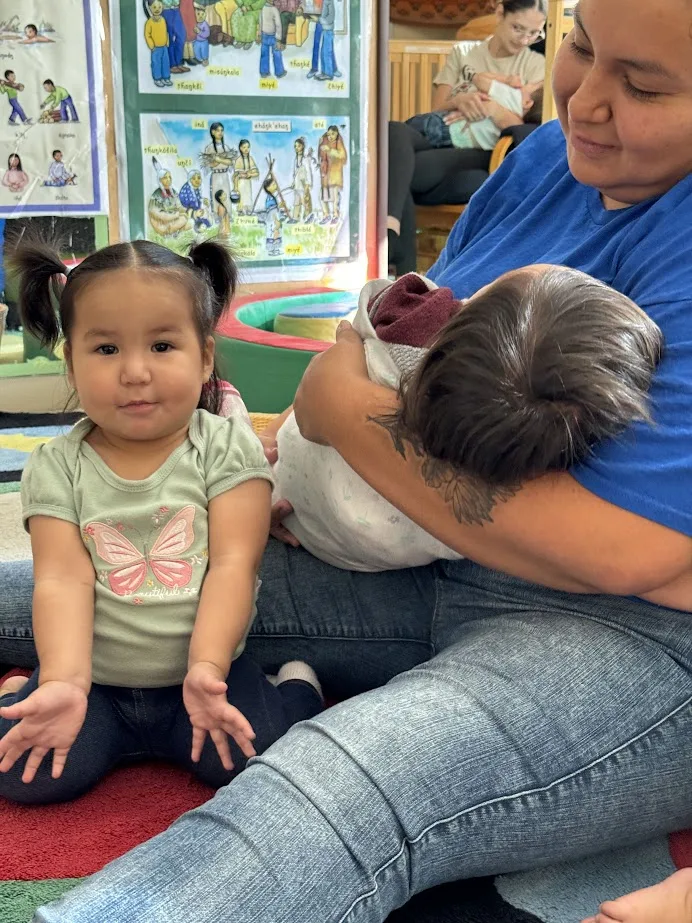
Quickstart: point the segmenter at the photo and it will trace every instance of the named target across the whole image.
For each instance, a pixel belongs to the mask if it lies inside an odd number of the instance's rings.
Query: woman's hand
[[[224,768],[230,771],[234,768],[228,743],[227,735],[232,737],[247,758],[254,756],[256,752],[252,744],[255,734],[250,724],[242,713],[228,702],[226,695],[228,687],[217,666],[208,662],[198,662],[189,669],[183,684],[183,699],[192,727],[192,761],[199,762],[207,732],[212,738]]]
[[[83,725],[87,708],[87,696],[84,689],[71,683],[62,681],[50,681],[41,685],[25,699],[12,705],[0,708],[0,716],[6,720],[20,720],[0,741],[0,772],[7,772],[25,752],[30,751],[22,777],[23,783],[31,783],[43,759],[49,751],[54,750],[51,778],[58,779],[63,771],[69,751]]]
[[[335,344],[323,353],[313,358],[304,374],[295,397],[294,410],[298,427],[303,437],[309,441],[324,445],[331,445],[330,438],[331,427],[338,416],[338,404],[343,398],[346,379],[353,377],[369,380],[362,340],[348,322],[342,321],[338,328]]]
[[[288,500],[282,499],[273,505],[271,512],[270,535],[284,543],[296,548],[300,546],[300,542],[288,529],[283,523],[283,520],[293,512],[293,508],[291,504]]]
[[[470,93],[468,94],[460,95],[454,98],[454,110],[450,111],[445,117],[446,124],[450,124],[455,121],[462,119],[472,122],[481,121],[487,117],[487,112],[485,106],[489,98],[486,93]]]

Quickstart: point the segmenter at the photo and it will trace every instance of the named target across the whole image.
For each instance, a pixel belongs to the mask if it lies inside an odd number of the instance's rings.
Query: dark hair
[[[12,168],[11,167],[11,162],[12,158],[16,157],[18,162],[18,169],[23,170],[20,155],[16,152],[14,152],[9,155],[8,160],[8,169]]]
[[[55,86],[54,82],[50,79],[47,79],[43,81],[43,85],[44,87],[47,83],[48,84],[52,86],[55,87]]]
[[[524,123],[540,124],[542,121],[542,113],[544,97],[544,89],[542,85],[536,89],[532,95],[533,99],[533,105],[524,115]]]
[[[20,240],[11,257],[13,266],[19,277],[19,302],[23,324],[43,345],[53,348],[62,334],[68,343],[74,322],[75,302],[81,291],[103,273],[126,268],[131,268],[178,278],[192,299],[194,311],[193,317],[201,343],[212,333],[233,297],[238,279],[237,267],[228,249],[220,243],[208,241],[191,246],[187,259],[160,245],[144,240],[114,244],[91,254],[70,272],[59,257],[59,249],[55,245],[31,239],[27,235]],[[202,389],[198,406],[217,414],[221,406],[218,375],[215,368],[208,384]],[[57,300],[57,314],[54,306],[53,297]]]
[[[222,198],[225,194],[225,190],[221,189],[216,191],[214,197],[215,201],[224,208],[228,214],[228,208],[226,204],[222,200]]]
[[[546,0],[500,0],[503,7],[503,14],[515,13],[527,10],[536,10],[547,17],[547,4]]]
[[[240,149],[240,147],[244,144],[248,144],[246,145],[251,146],[251,142],[247,139],[241,139],[239,142],[238,148]]]
[[[214,150],[217,151],[217,141],[214,137],[213,132],[219,128],[223,130],[225,136],[225,129],[223,123],[216,121],[211,124],[209,130],[210,136],[214,145]]]
[[[662,350],[662,335],[658,327],[628,298],[577,270],[554,267],[540,274],[520,272],[503,277],[463,307],[444,327],[409,380],[402,384],[400,410],[379,420],[390,432],[396,444],[406,439],[417,453],[448,463],[454,470],[499,487],[512,487],[552,470],[565,470],[586,457],[600,440],[617,436],[636,420],[651,421],[647,393]]]
[[[38,30],[36,25],[32,23],[30,23],[25,26],[25,30],[27,29],[31,29],[37,34],[38,34]]]
[[[9,69],[4,72],[4,78],[6,79],[8,78],[10,74],[15,74],[15,71]]]
[[[53,149],[52,155],[54,158],[57,153],[61,153],[62,155],[62,151],[59,149],[55,149],[54,151]]]
[[[300,144],[302,149],[303,154],[304,153],[306,149],[306,141],[304,137],[300,136],[301,137],[296,138],[294,142],[294,146],[296,144]]]

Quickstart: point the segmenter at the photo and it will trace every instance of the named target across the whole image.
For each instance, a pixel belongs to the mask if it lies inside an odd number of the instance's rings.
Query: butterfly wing
[[[193,505],[188,505],[173,517],[169,521],[162,529],[152,548],[149,558],[149,563],[157,579],[165,586],[170,588],[187,586],[192,577],[192,565],[178,557],[190,548],[194,540],[194,531],[193,526],[196,509]]]
[[[113,592],[120,596],[126,596],[136,591],[142,584],[146,576],[146,562],[142,553],[120,532],[104,523],[94,521],[90,526],[90,534],[94,537],[97,555],[110,565],[122,565],[108,574],[108,582]]]

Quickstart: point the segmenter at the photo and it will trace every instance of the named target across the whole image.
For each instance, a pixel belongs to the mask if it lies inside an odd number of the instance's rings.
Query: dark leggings
[[[491,153],[486,151],[449,148],[433,148],[422,134],[406,123],[389,122],[389,172],[388,215],[400,221],[401,227],[397,250],[390,257],[390,261],[396,264],[398,274],[416,269],[415,225],[415,205],[465,204],[487,177]]]
[[[52,752],[43,761],[33,782],[25,785],[20,779],[28,755],[21,757],[11,770],[0,775],[0,797],[19,803],[42,804],[71,800],[86,792],[118,764],[153,758],[169,761],[189,770],[202,781],[215,788],[227,784],[248,762],[233,740],[228,739],[235,770],[224,770],[211,738],[207,735],[199,763],[193,763],[191,757],[192,728],[182,700],[182,686],[135,689],[94,684],[91,689],[85,721],[68,755],[63,775],[57,780],[51,778]],[[256,663],[246,654],[241,654],[233,663],[228,680],[227,700],[244,714],[256,733],[255,748],[260,754],[298,721],[314,717],[323,707],[319,696],[312,686],[299,680],[286,681],[274,688]],[[30,680],[19,692],[2,696],[0,703],[4,707],[26,698],[38,687],[37,669]],[[0,718],[0,738],[18,722]]]

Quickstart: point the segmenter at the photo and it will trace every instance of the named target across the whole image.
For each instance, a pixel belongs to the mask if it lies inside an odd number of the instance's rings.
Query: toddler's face
[[[534,100],[532,92],[526,87],[523,87],[521,91],[522,93],[522,105],[524,113],[528,112],[532,108],[534,104]]]

